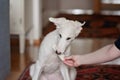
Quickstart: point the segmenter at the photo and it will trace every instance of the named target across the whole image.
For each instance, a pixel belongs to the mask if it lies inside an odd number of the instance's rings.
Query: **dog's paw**
[[[59,55],[58,55],[61,60],[64,61],[64,59],[65,55],[63,54]]]

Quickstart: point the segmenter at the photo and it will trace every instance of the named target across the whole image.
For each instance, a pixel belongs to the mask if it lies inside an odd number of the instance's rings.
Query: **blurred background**
[[[38,55],[39,49],[40,44],[45,35],[54,30],[55,29],[55,25],[54,24],[49,22],[48,19],[50,17],[65,17],[72,20],[77,20],[81,22],[86,21],[86,23],[83,27],[83,29],[79,36],[72,42],[72,51],[71,49],[72,54],[86,54],[92,51],[94,51],[108,44],[112,43],[119,37],[120,33],[120,0],[7,0],[3,3],[6,4],[8,9],[9,9],[9,20],[10,26],[9,24],[10,40],[10,54],[8,54],[9,58],[9,64],[10,68],[9,73],[7,77],[7,80],[17,80],[24,71],[24,70],[28,65],[36,60]],[[115,60],[108,63],[112,64],[110,63],[119,64],[120,60]]]

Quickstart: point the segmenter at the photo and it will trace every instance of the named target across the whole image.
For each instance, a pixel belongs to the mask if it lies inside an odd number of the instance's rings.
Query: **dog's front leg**
[[[70,80],[70,76],[68,68],[68,66],[66,66],[63,62],[62,65],[60,67],[61,72],[64,80]],[[66,51],[65,53],[68,57],[71,53],[70,51],[71,47],[72,46],[69,46]]]
[[[40,75],[41,75],[42,69],[42,64],[41,66],[39,61],[36,61],[36,63],[32,65],[31,64],[30,71],[30,75],[32,79],[33,80],[38,80]]]
[[[64,80],[70,80],[69,69],[68,71],[68,66],[66,66],[66,65],[62,63],[61,67],[60,65],[60,70]]]
[[[77,73],[75,68],[73,67],[69,67],[69,70],[70,80],[75,80],[76,76]],[[65,56],[70,56],[71,55],[70,48],[71,50],[71,46],[69,46],[65,53],[67,55]]]
[[[76,78],[77,72],[75,68],[73,67],[68,68],[71,70],[69,72],[71,80],[75,80]]]

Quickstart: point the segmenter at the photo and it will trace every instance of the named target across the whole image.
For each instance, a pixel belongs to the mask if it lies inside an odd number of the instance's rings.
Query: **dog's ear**
[[[78,28],[83,26],[86,22],[84,21],[83,23],[76,21],[74,22],[76,22],[76,26],[78,26]]]
[[[56,26],[56,28],[60,28],[60,25],[66,22],[67,21],[66,18],[63,17],[59,18],[54,18],[50,17],[49,20],[49,21],[54,23]]]
[[[82,28],[82,27],[85,23],[86,22],[81,23],[77,21],[76,22],[77,30],[76,31],[76,35],[77,37],[80,32],[81,32]]]

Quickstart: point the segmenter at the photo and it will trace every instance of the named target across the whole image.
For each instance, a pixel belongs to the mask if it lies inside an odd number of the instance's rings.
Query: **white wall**
[[[42,0],[43,6],[43,11],[48,10],[58,10],[59,8],[60,3],[59,5],[60,0]]]
[[[42,11],[41,13],[42,9],[42,3],[41,2],[43,1],[39,0],[25,0],[25,26],[27,27],[31,27],[27,35],[27,37],[30,41],[30,45],[31,43],[32,45],[34,40],[39,40],[41,38],[42,34]]]
[[[27,39],[31,40],[30,41],[30,44],[33,44],[33,39],[34,41],[33,34],[34,36],[32,28],[33,29],[34,28],[33,23],[33,5],[32,1],[34,0],[25,0],[25,25],[26,27],[30,27],[30,28],[27,33],[27,37],[26,35]]]
[[[43,13],[43,25],[45,26],[48,22],[48,18],[51,16],[56,16],[59,12],[64,11],[70,9],[92,9],[93,5],[93,0],[42,0],[43,4],[42,2],[43,6],[43,11],[42,9]]]
[[[72,9],[92,9],[93,5],[93,1],[91,0],[60,0],[60,8],[61,10]]]
[[[32,0],[25,0],[25,25],[28,29],[28,27],[32,28],[33,26],[33,21],[32,14],[33,16],[32,12],[33,10],[32,9],[33,5],[32,4]]]
[[[42,20],[43,18],[43,26],[47,26],[46,25],[48,22],[48,18],[51,17],[55,16],[59,13],[60,7],[60,0],[42,0],[42,5],[43,3],[42,7],[43,15]]]

